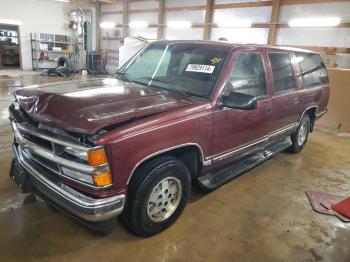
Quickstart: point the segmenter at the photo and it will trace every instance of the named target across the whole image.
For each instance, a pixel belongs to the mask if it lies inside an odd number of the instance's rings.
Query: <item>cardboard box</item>
[[[330,82],[330,98],[328,106],[328,112],[320,119],[316,123],[317,126],[323,127],[343,132],[350,132],[350,69],[343,69],[329,68],[328,70]]]

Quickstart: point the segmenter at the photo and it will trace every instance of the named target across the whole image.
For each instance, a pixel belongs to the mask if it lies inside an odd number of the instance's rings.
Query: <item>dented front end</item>
[[[18,107],[14,103],[9,108],[11,124],[14,132],[14,140],[13,144],[14,160],[10,175],[24,191],[35,191],[68,212],[81,219],[94,222],[107,220],[116,216],[122,212],[125,200],[125,194],[114,194],[112,190],[108,190],[113,187],[113,181],[104,146],[95,146],[91,143],[86,143],[62,130],[56,131],[37,123],[33,121]]]

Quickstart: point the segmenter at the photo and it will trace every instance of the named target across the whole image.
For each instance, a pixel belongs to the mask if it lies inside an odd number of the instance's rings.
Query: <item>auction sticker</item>
[[[215,66],[210,65],[194,64],[188,64],[187,68],[186,69],[187,72],[196,72],[212,74],[215,68]]]

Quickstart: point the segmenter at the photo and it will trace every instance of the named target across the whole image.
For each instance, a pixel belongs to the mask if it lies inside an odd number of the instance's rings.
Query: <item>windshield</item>
[[[198,44],[184,43],[171,43],[157,42],[151,44],[125,64],[117,73],[116,77],[123,80],[133,82],[147,86],[178,92],[186,95],[204,98],[209,98],[214,87],[220,75],[221,70],[228,54],[228,49],[217,46],[211,46]]]

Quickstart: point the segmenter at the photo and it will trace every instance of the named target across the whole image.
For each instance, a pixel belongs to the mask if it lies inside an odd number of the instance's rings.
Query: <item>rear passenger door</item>
[[[291,54],[287,51],[281,51],[277,52],[268,52],[267,54],[269,62],[269,66],[270,80],[272,77],[272,94],[270,114],[268,118],[269,126],[269,142],[273,142],[282,138],[292,133],[299,119],[300,113],[300,101],[296,79],[291,59]]]

